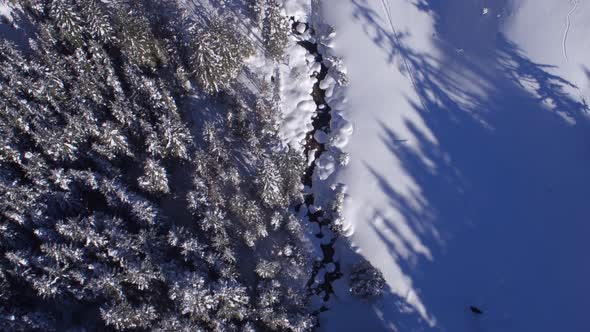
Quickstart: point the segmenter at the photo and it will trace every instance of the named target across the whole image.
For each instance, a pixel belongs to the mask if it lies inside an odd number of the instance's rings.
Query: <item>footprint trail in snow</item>
[[[569,61],[567,53],[567,44],[566,46],[568,34],[571,26],[571,16],[577,9],[579,2],[579,0],[573,0],[569,2],[573,3],[572,4],[572,7],[566,17],[566,27],[562,41],[562,49],[564,58],[566,62],[570,62]]]

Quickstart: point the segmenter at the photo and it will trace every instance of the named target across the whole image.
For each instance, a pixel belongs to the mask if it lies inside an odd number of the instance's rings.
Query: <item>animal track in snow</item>
[[[567,39],[571,24],[571,15],[576,11],[578,6],[579,0],[570,0],[572,7],[566,17],[566,27],[562,41],[562,49],[564,58],[566,62],[570,62],[569,61],[567,53]]]

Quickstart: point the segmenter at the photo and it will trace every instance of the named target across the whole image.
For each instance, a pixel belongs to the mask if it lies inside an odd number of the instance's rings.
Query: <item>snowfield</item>
[[[337,298],[322,318],[322,331],[586,331],[590,323],[586,309],[590,307],[590,261],[585,256],[589,251],[590,137],[588,102],[590,98],[590,9],[585,1],[543,0],[498,1],[480,0],[322,0],[322,18],[336,30],[331,52],[343,58],[351,82],[346,92],[347,103],[339,110],[355,129],[344,150],[350,154],[350,164],[328,176],[327,182],[346,185],[345,221],[354,250],[382,270],[390,288],[384,299],[373,304],[364,304],[349,295],[345,277],[336,282]],[[341,242],[341,261],[343,272],[355,261]],[[470,305],[482,309],[482,316],[470,311]]]

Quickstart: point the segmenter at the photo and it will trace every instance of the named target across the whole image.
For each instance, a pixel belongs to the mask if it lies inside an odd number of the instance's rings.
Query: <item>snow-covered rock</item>
[[[299,22],[299,23],[296,24],[295,29],[299,34],[304,34],[307,29],[307,25],[304,23]]]

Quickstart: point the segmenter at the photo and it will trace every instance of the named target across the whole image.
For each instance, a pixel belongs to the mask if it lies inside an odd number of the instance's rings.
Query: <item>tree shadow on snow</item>
[[[0,15],[0,39],[5,39],[16,45],[22,51],[26,53],[31,51],[30,41],[29,37],[37,34],[37,29],[23,12],[17,9],[13,9],[11,12],[10,17],[5,17]]]
[[[585,202],[590,193],[590,136],[587,104],[574,99],[565,90],[575,85],[552,73],[552,67],[534,62],[500,32],[501,20],[497,17],[482,17],[479,1],[414,1],[415,7],[433,16],[435,32],[431,39],[440,54],[435,56],[424,54],[405,45],[405,32],[394,36],[383,13],[373,10],[365,0],[350,0],[354,7],[353,17],[383,51],[389,62],[400,64],[400,69],[413,84],[419,99],[406,98],[427,129],[408,118],[403,124],[412,134],[404,138],[388,123],[380,122],[382,143],[401,164],[406,175],[416,183],[418,189],[411,194],[398,190],[398,184],[370,165],[365,165],[376,179],[381,191],[389,197],[391,209],[401,213],[401,220],[388,220],[383,211],[374,211],[384,221],[376,228],[380,240],[388,246],[393,265],[400,267],[411,280],[427,310],[440,324],[436,327],[449,331],[538,331],[575,330],[590,323],[583,311],[588,305],[590,266],[576,257],[590,231],[590,227],[585,220],[590,213],[590,206]],[[383,305],[380,319],[387,324],[393,322],[402,330],[428,330],[427,322],[416,323],[416,316],[400,315],[399,307]],[[424,253],[412,245],[406,234],[416,234],[427,249]],[[506,1],[496,1],[490,10],[500,13],[510,12]],[[470,305],[481,307],[485,314],[478,318],[468,309]]]

